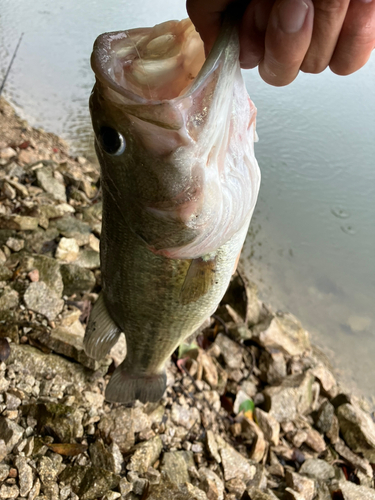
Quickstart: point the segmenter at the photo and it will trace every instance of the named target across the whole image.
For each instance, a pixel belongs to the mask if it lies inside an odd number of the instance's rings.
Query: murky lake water
[[[345,375],[346,384],[359,386],[363,394],[375,395],[375,166],[375,54],[362,71],[348,77],[338,77],[327,71],[321,75],[300,75],[296,82],[286,88],[278,89],[266,85],[257,75],[256,71],[245,72],[247,87],[258,108],[258,131],[260,138],[256,150],[263,177],[258,205],[242,258],[266,300],[275,306],[295,313],[312,333],[314,341],[327,352],[333,365]],[[91,128],[88,111],[88,97],[94,81],[89,62],[93,40],[102,32],[156,24],[165,20],[186,17],[183,0],[134,1],[108,0],[104,3],[93,0],[59,0],[52,3],[48,0],[35,0],[31,4],[25,0],[0,0],[0,82],[21,32],[26,32],[7,84],[5,95],[33,125],[41,126],[66,138],[77,153],[92,153]]]

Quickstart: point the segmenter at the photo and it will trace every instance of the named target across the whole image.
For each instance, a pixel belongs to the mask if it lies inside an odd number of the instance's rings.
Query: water
[[[290,87],[279,89],[267,86],[254,71],[244,72],[248,89],[258,108],[258,131],[260,139],[256,149],[263,179],[259,200],[242,258],[251,276],[258,284],[264,299],[274,306],[291,311],[299,317],[312,334],[315,342],[323,348],[338,371],[343,373],[346,384],[359,387],[363,395],[374,395],[375,371],[372,366],[375,355],[375,96],[375,55],[366,67],[350,77],[338,77],[327,71],[320,75],[301,75]],[[32,9],[26,0],[0,0],[0,79],[4,73],[21,32],[25,35],[7,84],[5,95],[32,124],[54,132],[68,139],[74,152],[92,155],[91,128],[87,104],[93,81],[89,60],[93,41],[100,32],[150,25],[172,18],[186,17],[184,1],[166,0],[137,2],[133,0],[110,0],[106,2],[61,0],[52,3],[48,0],[34,0]]]

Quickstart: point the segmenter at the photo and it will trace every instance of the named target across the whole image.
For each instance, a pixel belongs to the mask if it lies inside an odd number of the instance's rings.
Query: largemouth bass
[[[97,359],[103,358],[124,331],[127,345],[127,356],[113,374],[106,389],[106,399],[113,402],[156,401],[163,395],[166,385],[165,363],[179,344],[194,333],[216,309],[226,290],[237,263],[255,205],[260,183],[260,172],[254,154],[255,122],[256,110],[248,95],[240,72],[238,34],[234,24],[226,23],[206,61],[202,43],[190,20],[166,22],[150,28],[102,34],[95,42],[92,58],[96,81],[90,100],[90,107],[101,174],[103,209],[101,244],[102,291],[91,312],[84,341],[86,354]]]

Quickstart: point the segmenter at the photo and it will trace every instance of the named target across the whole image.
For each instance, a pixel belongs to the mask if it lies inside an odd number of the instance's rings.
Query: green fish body
[[[237,263],[255,205],[260,183],[260,173],[254,154],[255,120],[256,111],[246,92],[238,62],[239,46],[236,27],[226,24],[205,63],[203,45],[189,20],[167,22],[155,27],[100,35],[95,44],[91,62],[97,79],[90,100],[90,107],[96,139],[96,149],[101,168],[103,199],[103,216],[101,242],[102,291],[90,315],[84,342],[86,354],[97,359],[103,357],[117,341],[122,331],[126,335],[127,357],[115,371],[106,389],[106,399],[113,402],[158,401],[166,387],[165,363],[179,344],[194,333],[215,310],[226,290]]]

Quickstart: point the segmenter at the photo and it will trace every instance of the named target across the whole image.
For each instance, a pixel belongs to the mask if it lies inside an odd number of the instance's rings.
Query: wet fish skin
[[[187,51],[185,59],[180,58],[171,44],[171,34],[188,47],[197,42],[190,21],[164,23],[154,28],[147,40],[147,30],[134,30],[134,35],[110,34],[96,42],[92,62],[97,78],[90,101],[90,107],[96,139],[96,150],[100,164],[103,195],[103,215],[101,241],[102,292],[90,316],[84,342],[87,354],[100,360],[116,342],[121,332],[126,333],[127,357],[113,374],[106,391],[108,401],[127,402],[138,399],[144,402],[159,400],[165,389],[165,363],[177,346],[194,332],[215,310],[227,288],[245,238],[259,188],[260,174],[253,152],[255,109],[248,99],[239,73],[237,36],[233,27],[225,28],[203,68],[197,73],[197,61],[203,54],[202,45],[197,56]],[[173,78],[168,88],[168,74],[163,75],[164,86],[152,89],[143,74],[140,85],[131,77],[125,83],[116,58],[119,54],[134,55],[126,44],[129,35],[138,55],[144,45],[149,52],[155,46],[163,56],[171,54],[178,62],[164,66]],[[107,126],[125,140],[113,143],[120,150],[111,154],[103,136]],[[187,79],[184,71],[176,71],[176,64],[182,66],[189,56],[192,62],[188,69],[196,73],[192,85],[180,83]],[[180,95],[168,96],[175,81]],[[117,51],[111,48],[119,39],[126,42]],[[137,70],[142,66],[138,58]],[[168,47],[163,51],[164,40]]]

